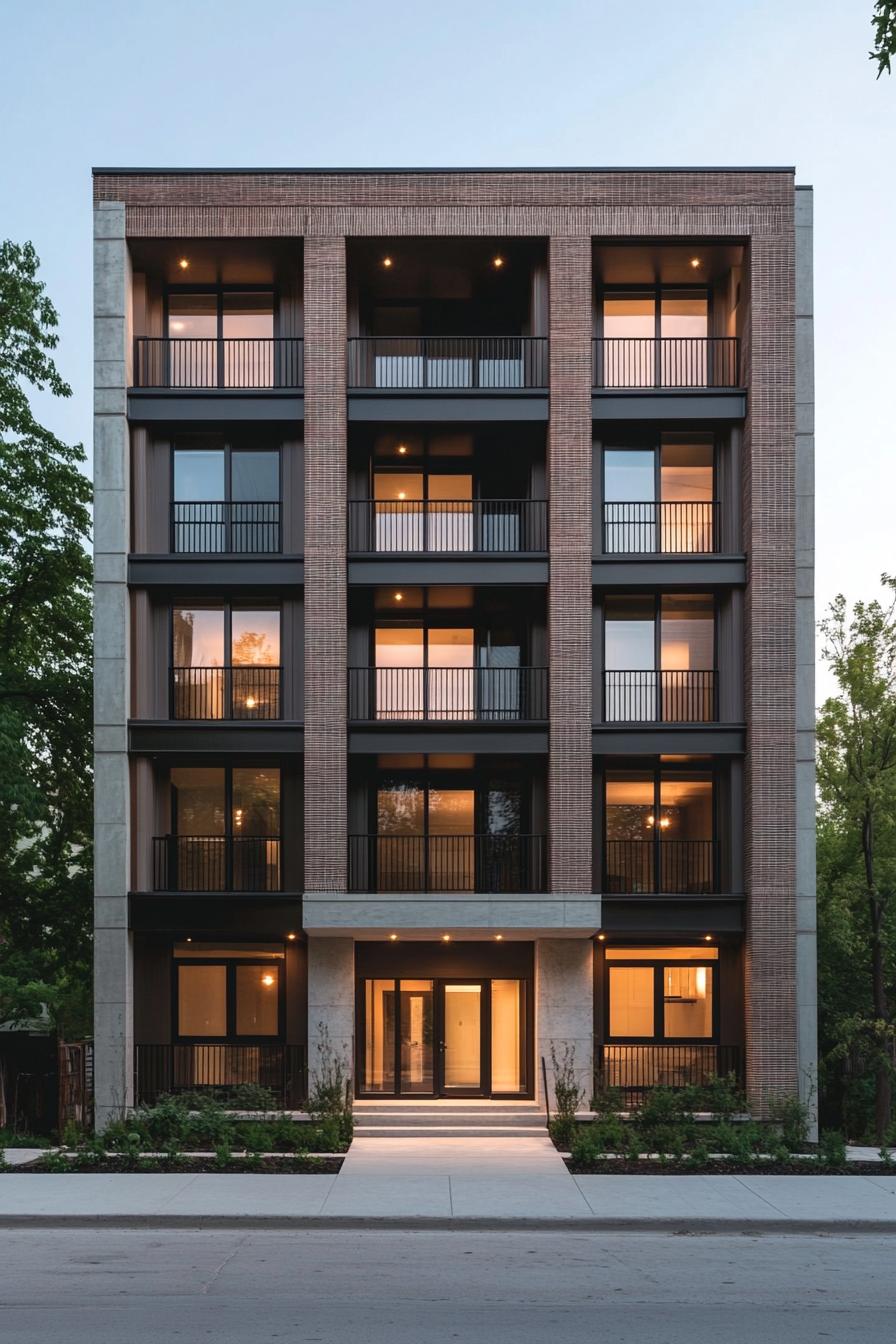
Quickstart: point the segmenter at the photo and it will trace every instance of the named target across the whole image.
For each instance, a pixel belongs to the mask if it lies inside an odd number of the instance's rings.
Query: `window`
[[[709,722],[715,718],[715,600],[711,594],[683,594],[679,595],[606,597],[604,608],[604,721],[609,722]]]
[[[182,442],[174,446],[172,466],[172,550],[177,553],[254,553],[275,552],[280,549],[280,452],[275,448],[242,446],[211,442],[205,444]]]
[[[717,1039],[716,982],[718,959],[717,949],[677,948],[607,948],[606,1004],[607,1039],[611,1041],[646,1042],[710,1042]]]
[[[642,291],[608,291],[602,298],[602,366],[598,370],[598,384],[605,387],[706,387],[709,383],[707,362],[710,307],[708,290],[698,288],[658,287]]]
[[[174,947],[174,963],[176,982],[176,1035],[180,1039],[263,1041],[281,1036],[284,952],[279,945],[225,945],[181,943]]]
[[[230,290],[194,291],[173,289],[167,294],[168,385],[174,387],[270,387],[274,385],[274,294],[269,290]]]
[[[280,613],[278,609],[188,606],[172,608],[172,712],[174,719],[279,719],[280,713]]]
[[[157,869],[157,887],[187,891],[272,891],[280,888],[280,771],[275,767],[173,767],[170,771],[172,834],[161,839],[161,851],[156,861],[165,865],[162,872]]]
[[[664,433],[657,446],[608,446],[603,453],[604,548],[607,553],[706,553],[715,550],[714,443],[711,434]]]
[[[607,892],[706,894],[716,890],[716,849],[714,839],[714,792],[712,771],[706,769],[682,770],[663,767],[656,770],[607,770],[605,780],[604,886]]]

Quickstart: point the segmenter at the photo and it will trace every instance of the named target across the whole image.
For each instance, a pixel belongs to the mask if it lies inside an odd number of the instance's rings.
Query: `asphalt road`
[[[781,1236],[696,1236],[648,1233],[452,1232],[48,1230],[0,1230],[0,1340],[5,1344],[145,1344],[212,1340],[219,1344],[260,1344],[280,1340],[296,1344],[371,1344],[569,1344],[801,1344],[809,1340],[880,1342],[892,1337],[896,1296],[896,1237],[857,1235]]]

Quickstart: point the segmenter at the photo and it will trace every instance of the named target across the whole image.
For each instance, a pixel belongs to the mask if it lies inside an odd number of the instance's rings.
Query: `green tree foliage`
[[[896,53],[896,0],[876,0],[871,21],[874,35],[874,46],[868,58],[878,63],[878,79],[883,72],[891,73],[891,59]]]
[[[836,598],[821,626],[824,658],[834,675],[839,691],[824,703],[818,721],[820,982],[820,1015],[823,1061],[830,1075],[839,1076],[847,1065],[854,1093],[864,1089],[869,1102],[873,1094],[874,1128],[881,1143],[890,1124],[895,1035],[893,1009],[896,986],[896,648],[896,579],[883,575],[886,601],[858,602],[850,614],[843,596]],[[861,1125],[861,1097],[853,1095],[850,1128]]]
[[[90,484],[80,468],[86,457],[81,445],[68,446],[35,419],[28,398],[32,390],[48,390],[58,398],[72,395],[49,353],[57,346],[57,314],[38,276],[39,261],[31,244],[0,243],[0,1020],[28,1018],[46,1004],[58,1025],[69,1034],[86,1030],[89,1025],[91,844],[91,564],[86,547],[90,526]]]

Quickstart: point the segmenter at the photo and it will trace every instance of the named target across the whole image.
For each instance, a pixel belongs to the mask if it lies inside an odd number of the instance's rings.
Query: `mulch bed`
[[[287,1174],[336,1174],[342,1166],[344,1155],[325,1155],[315,1159],[302,1158],[287,1155],[263,1159],[258,1165],[237,1157],[220,1166],[211,1158],[191,1158],[187,1156],[175,1162],[169,1162],[163,1159],[148,1159],[143,1162],[109,1159],[85,1167],[73,1160],[65,1172],[59,1173],[55,1167],[50,1168],[53,1174],[201,1174],[205,1173],[224,1174],[280,1175]],[[43,1159],[38,1159],[33,1164],[8,1168],[0,1174],[47,1173],[48,1169]]]
[[[585,1163],[575,1162],[570,1158],[564,1158],[565,1164],[572,1174],[641,1175],[792,1175],[808,1176],[829,1175],[869,1175],[896,1174],[896,1167],[874,1162],[850,1162],[847,1169],[834,1170],[812,1163],[757,1162],[749,1164],[721,1160],[698,1165],[684,1161],[663,1163],[656,1160],[642,1160],[635,1162],[619,1159],[608,1159]]]

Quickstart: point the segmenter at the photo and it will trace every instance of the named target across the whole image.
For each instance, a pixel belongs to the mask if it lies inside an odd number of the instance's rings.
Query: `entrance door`
[[[440,1091],[443,1096],[466,1096],[483,1095],[488,1089],[485,1064],[487,1060],[488,982],[472,981],[444,982],[441,986]]]

